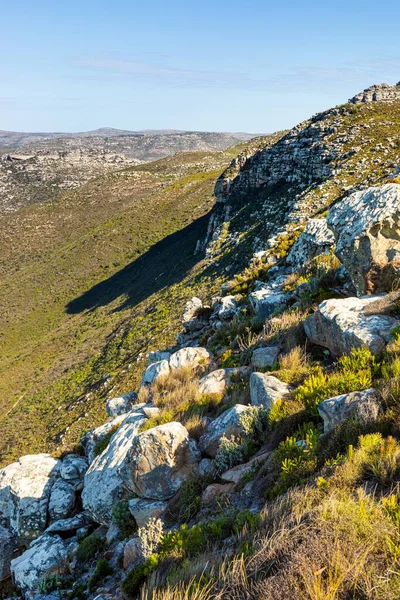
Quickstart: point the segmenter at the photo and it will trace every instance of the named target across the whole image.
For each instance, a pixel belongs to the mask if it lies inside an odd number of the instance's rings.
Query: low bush
[[[101,538],[95,534],[92,534],[82,540],[79,544],[77,552],[77,558],[79,562],[83,563],[87,562],[92,559],[100,552],[105,549],[105,541]]]
[[[106,577],[113,574],[113,570],[109,563],[107,559],[103,558],[97,562],[95,570],[91,576],[88,582],[88,591],[92,593],[97,589],[99,583]]]
[[[117,526],[122,534],[126,537],[132,536],[132,535],[137,529],[136,523],[134,518],[130,512],[129,507],[128,500],[118,500],[114,505],[112,509],[112,519],[113,523]]]

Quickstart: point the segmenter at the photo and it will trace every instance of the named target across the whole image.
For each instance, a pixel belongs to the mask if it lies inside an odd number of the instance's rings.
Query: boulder
[[[156,500],[148,500],[140,498],[133,498],[128,502],[130,512],[134,518],[139,528],[146,526],[150,518],[163,518],[168,505],[167,502]]]
[[[378,353],[384,350],[387,343],[390,339],[390,332],[399,322],[391,316],[366,314],[365,309],[373,304],[381,296],[368,296],[360,298],[331,299],[325,301],[320,304],[317,311],[306,319],[304,323],[305,332],[312,343],[328,348],[333,356],[340,356],[344,354],[349,354],[352,348],[366,346],[374,353]]]
[[[234,296],[230,295],[221,298],[218,313],[218,318],[224,320],[233,318],[236,314],[238,310],[237,304]]]
[[[271,456],[271,452],[266,452],[252,458],[246,463],[238,465],[230,469],[221,475],[221,479],[224,481],[234,483],[236,484],[240,482],[242,478],[253,471],[257,466],[263,464]]]
[[[118,397],[108,399],[106,402],[106,408],[107,412],[110,417],[114,417],[126,414],[132,409],[135,402],[137,398],[137,394],[134,392],[130,392]]]
[[[109,435],[112,431],[117,429],[125,419],[127,415],[122,415],[96,428],[91,430],[84,434],[80,441],[80,444],[83,448],[89,464],[91,464],[95,458],[95,450],[97,443]]]
[[[165,359],[160,361],[150,364],[143,373],[141,385],[151,385],[161,376],[168,375],[170,370],[169,361]]]
[[[280,290],[274,290],[267,286],[266,287],[250,293],[248,297],[256,315],[259,320],[267,320],[276,310],[285,306],[287,299],[287,295]]]
[[[268,347],[263,347],[255,349],[252,354],[252,358],[251,362],[255,368],[261,368],[272,367],[277,361],[280,350],[278,346],[272,346]]]
[[[184,311],[181,320],[182,325],[184,326],[185,330],[190,332],[198,330],[203,328],[205,324],[202,320],[197,317],[198,313],[203,308],[203,304],[201,299],[194,297],[186,303]]]
[[[62,478],[73,486],[75,491],[78,491],[82,489],[84,476],[88,467],[88,460],[84,457],[73,454],[66,456],[63,460],[60,469],[60,474]]]
[[[322,402],[318,407],[318,411],[324,422],[324,433],[331,431],[340,423],[350,416],[360,419],[364,423],[372,422],[376,420],[379,412],[380,405],[376,389],[371,388],[366,390],[349,393],[330,398]]]
[[[309,261],[315,257],[324,254],[329,254],[335,243],[335,238],[332,231],[328,228],[326,219],[309,219],[304,230],[293,245],[287,257],[286,262],[297,269],[301,268]]]
[[[143,556],[142,552],[141,541],[139,537],[136,537],[131,539],[126,543],[124,548],[123,563],[123,568],[126,569],[133,566],[134,564],[139,562],[139,561],[143,560]]]
[[[202,435],[199,441],[199,448],[203,454],[204,453],[213,458],[215,457],[220,444],[221,437],[223,436],[227,437],[240,435],[242,432],[242,427],[240,422],[240,418],[242,414],[250,410],[249,406],[237,404],[235,406],[225,411],[218,417],[211,422],[207,428],[206,432]]]
[[[93,525],[93,520],[88,512],[83,512],[67,519],[59,520],[53,523],[46,529],[45,534],[59,534],[57,533],[64,534],[68,533],[70,537],[70,535],[81,530]]]
[[[171,498],[178,490],[187,477],[197,471],[197,456],[189,439],[189,435],[185,427],[177,422],[171,422],[145,431],[134,437],[130,445],[126,458],[120,467],[119,472],[127,487],[139,497],[157,500],[165,500]]]
[[[171,354],[169,351],[157,350],[149,352],[148,357],[148,365],[158,362],[162,360],[169,360]]]
[[[228,369],[220,369],[213,371],[200,379],[199,384],[199,389],[202,394],[224,394],[225,390],[230,384],[230,379],[233,374],[238,372],[238,369],[234,368]]]
[[[49,516],[52,521],[55,521],[68,518],[72,513],[75,507],[75,503],[76,499],[75,494],[74,487],[69,483],[60,478],[54,484],[51,490],[50,498],[48,506],[48,510]]]
[[[234,484],[230,483],[218,484],[220,483],[214,483],[216,484],[211,484],[203,491],[201,501],[202,505],[212,504],[213,502],[218,501],[223,497],[233,492],[234,488]]]
[[[14,552],[16,548],[15,541],[10,531],[5,528],[0,526],[0,582],[9,577],[10,573],[10,565]]]
[[[372,187],[362,191],[355,192],[331,208],[328,214],[327,221],[329,227],[333,230],[336,240],[335,254],[345,266],[359,296],[380,292],[391,291],[394,280],[398,279],[400,274],[400,186],[396,184],[388,184],[378,187]]]
[[[181,368],[187,366],[192,366],[194,367],[200,364],[206,363],[212,358],[212,354],[206,349],[201,347],[192,348],[194,347],[186,347],[188,348],[183,348],[172,354],[169,361],[169,365],[170,369],[176,369]]]
[[[124,494],[124,484],[119,472],[124,463],[141,426],[146,420],[141,411],[131,411],[126,417],[112,437],[108,446],[101,455],[95,458],[85,475],[82,497],[83,506],[91,515],[96,522],[107,525],[111,522],[111,515],[113,506]]]
[[[34,541],[26,551],[20,556],[11,561],[11,570],[12,578],[16,586],[25,594],[34,591],[44,576],[51,573],[60,574],[66,572],[66,566],[67,560],[76,548],[78,544],[69,540],[64,540],[58,535],[54,535],[44,534]]]
[[[39,536],[46,528],[48,517],[48,509],[52,487],[59,474],[61,462],[46,454],[22,456],[17,462],[10,465],[0,472],[0,501],[1,521],[2,525],[9,528],[14,536],[18,537],[21,542],[29,541]]]
[[[268,411],[277,400],[290,396],[292,389],[289,385],[281,381],[274,376],[255,372],[250,375],[250,388],[251,404],[254,406],[264,406]]]

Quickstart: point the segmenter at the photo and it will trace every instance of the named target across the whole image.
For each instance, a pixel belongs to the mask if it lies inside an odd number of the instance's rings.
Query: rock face
[[[253,406],[264,406],[268,411],[276,401],[289,396],[292,390],[292,388],[287,384],[281,381],[274,376],[256,372],[251,374],[250,379],[250,388],[251,402]]]
[[[357,291],[357,295],[362,295],[391,290],[393,286],[393,282],[400,273],[400,185],[394,184],[387,184],[380,187],[371,187],[366,190],[353,193],[330,209],[327,220],[328,226],[333,230],[337,243],[335,253],[346,268]]]
[[[189,474],[196,473],[199,458],[190,441],[188,432],[184,426],[177,422],[171,422],[146,431],[134,437],[124,462],[121,466],[119,471],[127,487],[140,497],[157,500],[165,500],[171,498],[178,490]]]
[[[25,593],[34,590],[40,581],[46,574],[53,573],[59,574],[65,572],[65,566],[67,558],[77,546],[77,542],[72,542],[69,540],[64,540],[58,535],[52,535],[44,534],[32,543],[30,547],[19,557],[11,561],[11,571],[14,583]]]
[[[376,420],[379,410],[379,403],[377,393],[375,389],[371,388],[364,391],[350,393],[330,398],[322,402],[318,407],[318,411],[324,422],[324,433],[331,431],[339,424],[349,417],[354,416],[366,423]]]
[[[326,219],[308,219],[304,232],[301,234],[292,247],[287,259],[288,264],[292,265],[297,268],[301,268],[310,260],[316,256],[323,254],[329,254],[330,250],[334,247],[335,242],[335,238],[332,232],[327,225]]]
[[[150,518],[161,518],[163,517],[167,507],[167,503],[162,501],[154,500],[149,500],[138,498],[134,498],[129,501],[129,510],[135,520],[138,528],[146,526]]]
[[[321,303],[316,312],[305,320],[304,327],[306,333],[311,342],[329,349],[333,356],[339,356],[350,353],[351,349],[355,347],[367,346],[374,354],[383,351],[390,338],[390,332],[399,322],[391,316],[365,314],[364,309],[376,301],[381,296],[367,296],[362,298],[329,299]]]
[[[6,528],[0,526],[0,582],[5,579],[10,575],[10,565],[13,555],[15,548],[15,542],[9,530],[5,529]]]
[[[242,414],[249,410],[250,407],[241,404],[237,404],[226,411],[210,423],[206,431],[201,437],[199,441],[199,447],[201,451],[212,457],[216,455],[220,442],[222,436],[228,437],[238,435],[243,431],[240,422],[240,418]]]
[[[280,349],[276,346],[269,347],[258,348],[252,352],[252,363],[255,368],[261,368],[270,367],[274,365],[277,361]]]
[[[122,497],[124,490],[124,484],[119,472],[127,458],[128,453],[141,426],[146,420],[142,411],[133,411],[127,415],[123,422],[112,437],[108,446],[103,453],[94,459],[85,476],[82,498],[83,506],[93,517],[96,522],[103,524],[109,524],[111,520],[112,506]]]
[[[0,521],[2,525],[10,529],[11,533],[22,541],[29,541],[39,536],[46,529],[48,518],[48,510],[52,488],[59,474],[61,461],[54,459],[49,454],[39,454],[21,457],[17,462],[8,466],[0,472]]]
[[[388,101],[393,100],[400,99],[400,86],[392,86],[386,83],[383,83],[379,85],[373,85],[367,88],[362,92],[358,94],[349,100],[349,102],[354,104],[363,103],[368,103],[378,101]]]

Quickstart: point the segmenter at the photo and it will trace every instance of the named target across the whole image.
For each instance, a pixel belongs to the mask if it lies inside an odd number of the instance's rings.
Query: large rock
[[[366,423],[376,420],[378,415],[380,406],[377,393],[375,389],[371,388],[366,390],[349,393],[330,398],[322,402],[318,407],[318,411],[324,422],[324,433],[329,432],[351,415]]]
[[[15,541],[10,531],[5,528],[0,526],[0,582],[10,576],[10,566],[11,560],[13,556],[15,548]]]
[[[151,518],[163,518],[168,505],[167,502],[156,500],[148,500],[140,498],[133,498],[128,503],[130,512],[134,518],[138,527],[142,527],[146,526]]]
[[[164,359],[160,361],[150,364],[143,373],[141,385],[152,385],[160,376],[168,375],[170,371],[169,360]]]
[[[200,364],[204,364],[211,360],[212,355],[207,349],[200,347],[192,348],[194,347],[186,347],[188,348],[183,348],[172,354],[169,360],[169,365],[170,369],[176,369],[188,366],[192,366],[194,367]]]
[[[94,459],[85,476],[82,497],[83,506],[93,517],[96,522],[103,524],[109,524],[111,520],[112,509],[115,502],[121,499],[124,493],[124,484],[119,472],[126,459],[133,442],[141,426],[146,421],[142,411],[133,411],[127,415],[122,423],[112,437],[108,446],[103,453]]]
[[[334,247],[335,242],[335,238],[331,230],[328,228],[326,219],[309,219],[304,230],[300,235],[292,247],[286,259],[287,263],[297,268],[303,267],[308,261],[321,254],[329,254],[330,250]]]
[[[210,423],[206,431],[201,437],[199,441],[199,449],[204,453],[211,457],[215,457],[219,447],[222,435],[223,436],[227,437],[240,435],[243,430],[240,421],[241,415],[251,409],[249,406],[237,404],[224,412]]]
[[[2,525],[10,528],[11,532],[22,541],[29,541],[39,536],[46,529],[48,518],[48,509],[52,487],[59,474],[61,462],[46,454],[22,456],[17,462],[10,465],[0,472],[0,516]]]
[[[339,356],[350,353],[352,348],[366,346],[374,353],[382,352],[390,338],[390,332],[399,322],[391,316],[365,314],[364,309],[373,304],[381,296],[368,296],[361,298],[330,299],[321,303],[316,312],[305,320],[304,327],[306,333],[311,342],[329,349],[333,356]]]
[[[272,289],[268,286],[252,292],[248,297],[256,315],[259,320],[265,320],[271,316],[276,310],[285,306],[287,299],[287,295],[283,293],[281,289]]]
[[[200,379],[199,384],[199,389],[202,394],[224,394],[225,390],[230,384],[232,375],[238,372],[238,368],[229,368],[227,369],[220,369],[213,371]]]
[[[52,487],[48,507],[49,516],[52,521],[63,519],[67,519],[74,511],[76,499],[74,486],[60,478],[55,483]]]
[[[331,208],[327,218],[328,225],[333,231],[337,242],[335,253],[346,268],[359,296],[384,291],[391,291],[393,283],[400,276],[400,186],[396,184],[387,184],[380,187],[372,187],[362,191],[355,192]]]
[[[203,328],[205,324],[203,320],[198,318],[198,314],[203,307],[202,300],[196,297],[194,297],[186,303],[184,311],[181,320],[182,324],[186,330],[192,332]]]
[[[263,347],[255,349],[252,354],[252,358],[251,362],[256,369],[261,368],[272,367],[277,361],[280,350],[278,346],[272,346],[268,347]]]
[[[121,415],[110,421],[109,421],[102,425],[85,433],[81,439],[80,444],[83,448],[86,457],[89,463],[92,463],[95,458],[95,449],[99,441],[103,440],[107,436],[118,428],[125,419],[127,415]]]
[[[118,397],[108,399],[106,402],[106,408],[107,412],[110,417],[114,417],[126,414],[133,409],[133,406],[137,398],[137,394],[134,392],[130,392]]]
[[[134,437],[127,453],[126,459],[120,468],[119,472],[128,488],[140,497],[157,500],[165,500],[171,498],[178,490],[187,477],[197,471],[197,455],[190,440],[188,432],[184,426],[176,421],[163,425],[157,426]]]
[[[32,543],[30,547],[20,556],[11,561],[11,572],[13,580],[16,586],[21,589],[24,594],[35,590],[43,577],[50,573],[59,574],[66,572],[66,563],[68,558],[77,546],[77,542],[72,542],[69,540],[64,540],[58,535],[54,535],[44,534]]]
[[[233,318],[236,314],[238,310],[237,304],[234,296],[230,295],[228,296],[222,297],[220,301],[220,305],[218,311],[218,317],[223,320],[229,319]]]
[[[268,411],[277,400],[290,396],[292,389],[289,385],[281,381],[274,376],[256,372],[251,374],[250,379],[250,388],[251,404],[254,406],[264,406]]]

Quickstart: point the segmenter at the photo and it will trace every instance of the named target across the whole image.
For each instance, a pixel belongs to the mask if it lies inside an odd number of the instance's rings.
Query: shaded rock
[[[396,184],[387,184],[379,187],[372,187],[365,190],[356,192],[339,202],[330,209],[327,220],[328,225],[333,231],[337,242],[335,253],[340,260],[345,266],[359,296],[385,291],[391,291],[393,287],[393,282],[400,274],[400,186]]]
[[[149,352],[148,357],[148,365],[164,360],[169,360],[171,353],[167,351],[158,350],[156,351]]]
[[[75,502],[76,500],[74,488],[71,484],[60,478],[54,484],[51,491],[48,507],[49,516],[52,521],[68,518],[72,513],[75,507]]]
[[[134,392],[130,392],[118,397],[108,399],[106,402],[106,408],[107,412],[110,417],[114,417],[122,415],[127,413],[132,409],[135,402],[137,398],[137,394]]]
[[[211,457],[215,457],[220,443],[221,437],[223,436],[227,437],[239,435],[242,431],[242,427],[240,423],[240,416],[251,408],[242,404],[237,404],[224,412],[210,423],[206,431],[201,437],[199,441],[199,449],[204,453]]]
[[[207,458],[203,458],[200,462],[198,468],[199,474],[201,477],[205,477],[214,475],[215,473],[214,461],[211,461],[213,460]]]
[[[274,365],[277,361],[280,350],[278,346],[272,346],[268,347],[264,347],[255,349],[252,354],[252,363],[255,368],[261,368],[270,367]]]
[[[0,526],[0,582],[5,579],[9,577],[10,573],[10,565],[14,552],[16,548],[15,541],[10,531],[5,528]]]
[[[335,242],[335,238],[332,232],[327,225],[326,219],[309,219],[304,230],[293,245],[287,257],[286,262],[291,265],[297,268],[303,267],[308,261],[321,254],[329,254],[330,250],[334,247]]]
[[[277,400],[290,396],[292,389],[289,385],[281,381],[274,376],[256,372],[251,374],[250,379],[250,388],[251,404],[254,406],[264,406],[268,411]]]
[[[200,347],[193,348],[188,346],[187,348],[183,348],[171,355],[169,362],[170,369],[176,369],[184,367],[189,365],[194,367],[200,364],[206,363],[212,358],[212,354],[204,348]]]
[[[285,294],[279,289],[275,291],[269,287],[267,287],[251,292],[248,297],[258,319],[265,320],[273,314],[278,308],[282,308],[286,303],[287,299],[287,295]]]
[[[129,501],[129,509],[139,528],[147,525],[150,518],[163,518],[165,512],[167,507],[167,503],[162,501],[154,500],[147,500],[139,498],[134,498]]]
[[[255,467],[262,464],[271,456],[271,452],[267,452],[251,458],[247,463],[238,465],[230,469],[221,475],[221,479],[228,482],[235,483],[239,483],[244,476],[252,472]]]
[[[60,474],[63,479],[73,485],[75,490],[79,490],[81,489],[84,476],[88,467],[88,461],[83,457],[76,455],[72,454],[66,456],[63,460],[60,469]]]
[[[220,306],[218,312],[218,318],[224,320],[232,318],[237,314],[238,308],[236,302],[235,297],[230,295],[231,296],[226,296],[221,298],[220,302]]]
[[[120,474],[128,488],[140,497],[158,500],[165,500],[170,498],[178,491],[187,476],[197,471],[197,457],[190,442],[188,433],[185,427],[177,422],[171,422],[145,431],[134,437],[127,453],[126,459],[119,469]]]
[[[76,515],[67,519],[59,520],[53,523],[46,529],[45,533],[48,534],[63,533],[69,532],[67,533],[76,532],[83,528],[85,529],[93,524],[93,520],[89,514],[85,512]]]
[[[305,320],[304,327],[306,333],[311,342],[329,349],[333,356],[340,356],[344,354],[349,354],[352,348],[366,346],[374,353],[382,352],[390,338],[390,332],[397,325],[398,321],[392,317],[383,315],[366,315],[364,309],[376,301],[379,296],[368,296],[361,298],[330,299],[321,303],[316,312]]]
[[[69,540],[63,540],[60,536],[44,534],[33,542],[28,549],[20,556],[11,561],[11,572],[13,580],[16,586],[22,590],[25,594],[34,590],[45,575],[52,573],[60,574],[66,572],[66,563],[68,558],[77,546],[77,542],[74,543]]]
[[[112,506],[122,497],[125,488],[119,470],[127,459],[128,453],[141,426],[146,420],[141,411],[133,411],[127,415],[122,423],[112,437],[108,446],[104,452],[94,459],[85,476],[82,497],[83,507],[91,514],[95,521],[102,524],[109,524],[111,520]]]
[[[208,486],[203,492],[201,500],[202,505],[210,504],[224,496],[234,491],[234,484],[230,483],[220,484],[216,483]]]
[[[366,390],[349,393],[330,398],[322,402],[318,407],[318,411],[324,422],[324,433],[329,432],[346,419],[351,416],[356,417],[365,424],[376,420],[379,412],[380,405],[376,389],[371,388]]]
[[[10,465],[0,472],[0,503],[2,524],[10,529],[13,535],[17,536],[22,541],[29,541],[40,535],[46,529],[51,490],[56,479],[59,475],[61,462],[46,454],[22,456],[17,462]]]
[[[143,559],[143,556],[141,546],[141,541],[139,537],[136,537],[129,540],[125,545],[124,549],[123,564],[123,568],[126,569],[129,567],[131,567]]]
[[[141,385],[150,385],[154,383],[159,377],[164,375],[168,375],[170,370],[169,361],[164,359],[160,361],[150,364],[143,373]]]

